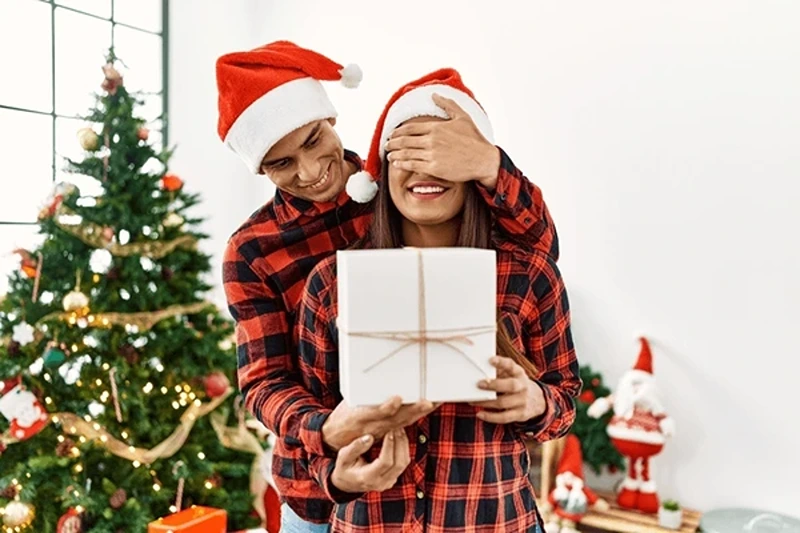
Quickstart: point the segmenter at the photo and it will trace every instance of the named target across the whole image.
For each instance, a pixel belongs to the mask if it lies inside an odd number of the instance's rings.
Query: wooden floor
[[[583,519],[577,528],[583,533],[606,532],[631,533],[668,533],[676,531],[683,533],[695,533],[698,529],[701,516],[701,512],[684,509],[682,526],[678,531],[659,527],[657,515],[648,515],[632,511],[620,509],[617,505],[613,494],[600,494],[610,505],[610,510],[603,512],[591,510]]]

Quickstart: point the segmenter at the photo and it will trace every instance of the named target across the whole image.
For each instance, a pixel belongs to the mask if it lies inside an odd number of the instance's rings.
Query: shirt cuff
[[[540,387],[543,393],[545,402],[545,411],[537,417],[524,422],[518,423],[518,430],[528,437],[536,438],[548,429],[550,425],[561,416],[559,405],[552,391],[551,385],[545,384],[538,380],[531,380]]]
[[[323,410],[316,410],[312,413],[308,414],[303,426],[301,437],[301,441],[304,448],[310,455],[325,456],[330,456],[333,452],[324,442],[322,428],[332,411],[328,409]]]

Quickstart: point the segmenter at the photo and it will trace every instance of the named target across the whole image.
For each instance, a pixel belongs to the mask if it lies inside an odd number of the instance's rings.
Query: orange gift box
[[[152,522],[148,526],[148,533],[226,533],[227,529],[227,514],[224,510],[206,507],[196,506],[192,507],[177,513],[164,517]]]

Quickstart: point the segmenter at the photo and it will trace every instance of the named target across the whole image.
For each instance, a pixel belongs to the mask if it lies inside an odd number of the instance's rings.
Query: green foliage
[[[21,271],[11,274],[8,295],[0,304],[0,378],[20,377],[50,413],[72,413],[95,422],[129,445],[150,449],[171,435],[191,401],[208,401],[201,379],[213,371],[223,371],[235,385],[236,358],[231,340],[233,326],[213,305],[196,314],[163,319],[148,332],[129,327],[100,328],[57,320],[38,325],[35,341],[20,347],[11,341],[13,327],[24,321],[33,326],[47,314],[62,311],[62,299],[75,287],[77,270],[81,273],[80,290],[90,298],[90,313],[126,313],[161,310],[171,305],[201,302],[209,286],[202,278],[210,272],[210,258],[193,247],[177,249],[162,259],[146,259],[139,256],[113,257],[109,273],[91,273],[90,262],[95,249],[62,229],[55,217],[41,218],[42,247],[29,252],[43,255],[38,302],[32,302],[33,280]],[[21,487],[19,499],[36,506],[36,519],[30,531],[53,533],[59,518],[69,507],[83,507],[87,532],[146,531],[148,521],[168,514],[175,501],[178,478],[172,473],[177,462],[183,461],[185,481],[183,506],[208,505],[226,509],[232,530],[258,526],[258,519],[252,512],[249,475],[254,455],[224,448],[206,416],[198,420],[184,445],[173,456],[140,466],[110,453],[100,442],[83,441],[59,423],[52,423],[27,441],[10,444],[0,459],[0,492],[16,480]],[[187,211],[199,203],[199,196],[183,191],[167,192],[160,186],[170,155],[138,137],[144,121],[133,113],[140,102],[121,85],[114,94],[99,94],[96,107],[86,117],[100,138],[99,146],[80,161],[68,161],[68,170],[97,179],[104,193],[93,199],[82,197],[78,190],[67,191],[62,203],[81,217],[81,225],[90,222],[112,229],[120,244],[171,240],[189,233],[199,240],[207,236],[195,229],[202,219],[192,218]],[[65,344],[69,352],[66,361],[54,368],[35,369],[51,341]],[[116,419],[108,372],[115,368],[123,422]],[[60,456],[55,452],[63,439],[71,439],[80,454]],[[166,227],[162,221],[173,211],[186,221],[179,227]],[[117,489],[124,489],[127,500],[116,510],[109,501]],[[105,412],[93,417],[88,408],[94,401],[103,405]],[[231,395],[220,408],[232,414],[235,395]],[[74,376],[66,371],[82,359],[87,361]],[[6,431],[9,422],[0,416],[0,431]],[[213,476],[219,486],[207,489],[207,481]]]
[[[590,366],[583,366],[579,372],[584,386],[583,391],[576,404],[577,409],[576,420],[571,430],[580,440],[584,462],[598,475],[604,468],[615,471],[624,469],[625,464],[623,458],[612,444],[606,430],[608,423],[612,416],[612,412],[607,413],[598,419],[590,418],[587,412],[589,407],[594,400],[611,394],[611,390],[605,386],[601,374],[593,372]]]
[[[676,511],[680,510],[680,506],[678,502],[674,500],[667,500],[662,503],[662,507],[666,510],[672,511]]]

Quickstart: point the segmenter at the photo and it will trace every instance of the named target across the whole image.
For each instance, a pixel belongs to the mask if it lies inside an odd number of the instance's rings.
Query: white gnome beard
[[[662,407],[657,395],[654,379],[650,376],[645,377],[631,373],[626,373],[621,380],[614,394],[614,413],[619,416],[628,417],[632,416],[635,407],[649,411],[658,413],[662,412]],[[634,388],[634,381],[639,382],[636,391]]]
[[[35,405],[27,406],[17,413],[16,420],[17,424],[22,427],[29,427],[35,424],[40,418],[41,414],[41,410]]]

